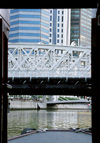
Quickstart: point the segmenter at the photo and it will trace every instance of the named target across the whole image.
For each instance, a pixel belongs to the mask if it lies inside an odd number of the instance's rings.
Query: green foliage
[[[64,101],[73,100],[78,100],[78,98],[74,97],[65,97],[61,96],[57,99],[61,101],[62,101],[66,100]]]

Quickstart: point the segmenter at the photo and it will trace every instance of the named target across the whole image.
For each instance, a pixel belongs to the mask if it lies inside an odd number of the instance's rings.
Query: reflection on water
[[[44,128],[53,129],[67,129],[72,127],[73,128],[84,128],[91,127],[91,111],[87,111],[71,110],[38,110],[40,111],[34,110],[24,110],[19,111],[10,111],[10,113],[8,115],[8,138],[15,136],[20,135],[21,131],[25,128],[31,128],[40,129]]]

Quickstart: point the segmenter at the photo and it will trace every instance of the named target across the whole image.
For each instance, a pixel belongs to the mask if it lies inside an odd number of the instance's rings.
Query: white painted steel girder
[[[24,43],[16,44],[10,44],[9,42],[8,51],[8,77],[91,77],[91,48],[89,47],[69,46],[63,46],[36,44],[22,44]]]

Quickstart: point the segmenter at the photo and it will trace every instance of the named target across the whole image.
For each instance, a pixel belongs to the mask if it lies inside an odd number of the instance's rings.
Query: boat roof
[[[23,135],[22,135],[19,137],[8,140],[8,143],[92,143],[92,138],[91,134],[87,134],[82,132],[78,132],[66,131],[62,130],[64,131],[55,131],[51,130],[53,131],[47,130],[49,131],[43,131],[35,132],[34,130],[34,133]]]

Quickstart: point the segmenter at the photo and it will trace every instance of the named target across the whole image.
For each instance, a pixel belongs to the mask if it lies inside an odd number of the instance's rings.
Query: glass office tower
[[[74,40],[75,41],[77,45],[87,46],[91,46],[91,23],[92,13],[92,9],[85,9],[81,8],[83,9],[71,9],[71,31],[70,40],[71,38],[70,42],[71,44]]]
[[[10,27],[9,38],[9,42],[17,43],[19,42],[36,43],[40,43],[38,42],[42,43],[47,44],[49,43],[49,37],[48,39],[49,33],[49,10],[47,9],[11,9],[10,12]]]

